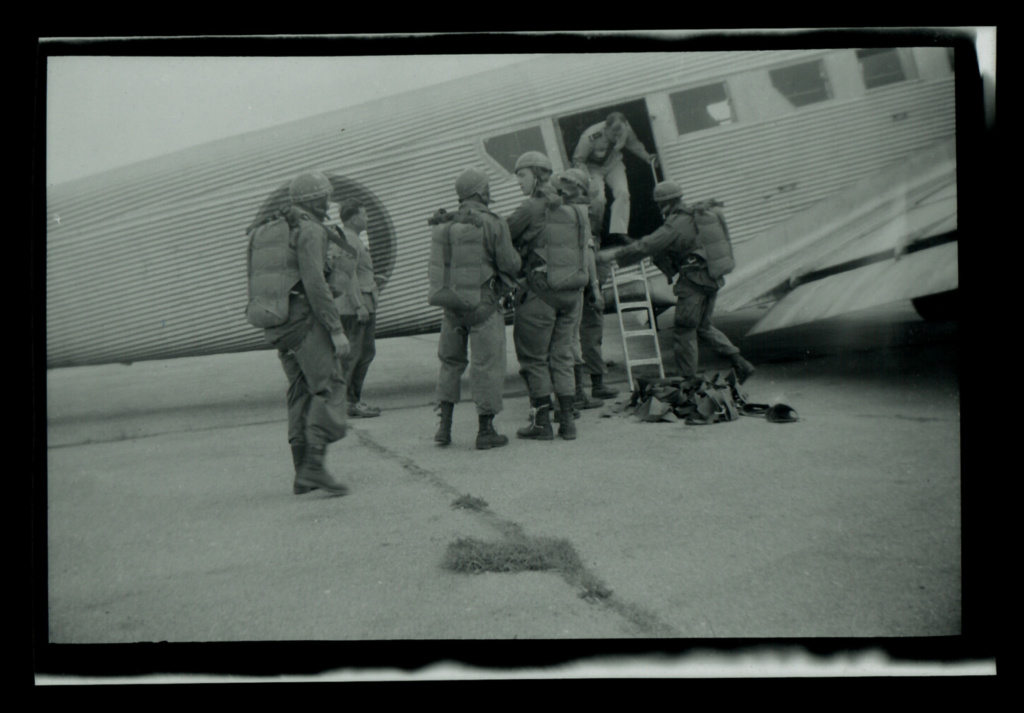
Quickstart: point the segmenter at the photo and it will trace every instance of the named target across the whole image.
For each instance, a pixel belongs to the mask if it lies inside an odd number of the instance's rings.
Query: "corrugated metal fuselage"
[[[537,130],[556,168],[567,167],[576,139],[565,127],[620,105],[637,108],[631,120],[661,160],[660,177],[678,180],[692,199],[715,198],[725,203],[738,262],[757,258],[757,235],[851,183],[955,134],[954,76],[944,48],[900,49],[909,72],[905,80],[868,90],[855,50],[564,55],[540,58],[481,75],[213,143],[50,188],[47,195],[46,302],[47,367],[143,360],[267,348],[260,332],[245,322],[247,228],[268,196],[300,172],[319,169],[333,178],[336,200],[358,196],[369,206],[368,237],[376,268],[388,278],[379,306],[378,337],[436,331],[441,311],[427,304],[428,216],[439,207],[455,207],[454,179],[465,167],[483,167],[491,176],[492,210],[506,216],[522,199],[517,182],[488,149],[492,138]],[[732,118],[712,128],[684,133],[676,117],[680,92],[720,83],[728,94]],[[769,71],[815,61],[828,71],[828,99],[799,107],[779,100]],[[635,218],[630,230],[650,228],[649,182],[631,181]],[[634,175],[651,172],[628,156]]]

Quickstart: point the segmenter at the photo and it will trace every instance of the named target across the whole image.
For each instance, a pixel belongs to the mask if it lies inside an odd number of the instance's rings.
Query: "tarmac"
[[[645,422],[601,409],[583,411],[575,441],[530,442],[514,438],[527,419],[528,403],[509,335],[505,406],[494,425],[512,439],[506,448],[475,451],[476,415],[466,379],[449,447],[435,445],[436,334],[381,340],[364,389],[364,400],[383,409],[380,418],[350,420],[349,436],[329,448],[327,467],[352,490],[346,497],[291,494],[292,465],[286,438],[283,373],[273,350],[47,371],[46,525],[48,641],[53,644],[121,644],[138,642],[730,640],[957,636],[963,633],[959,361],[957,324],[923,322],[906,303],[744,339],[757,311],[715,319],[759,370],[744,386],[751,401],[792,406],[800,421],[780,425],[755,416],[707,426]],[[578,571],[458,573],[443,567],[449,545],[465,538],[497,543],[524,537],[566,541],[579,556]],[[616,317],[606,318],[605,357],[614,363],[607,381],[630,399]],[[728,364],[702,351],[703,371],[727,371]],[[668,361],[671,350],[664,330],[662,348]]]

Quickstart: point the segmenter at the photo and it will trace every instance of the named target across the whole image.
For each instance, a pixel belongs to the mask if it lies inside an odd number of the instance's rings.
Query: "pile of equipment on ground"
[[[765,416],[768,421],[778,423],[796,422],[799,417],[795,410],[784,404],[769,405],[750,402],[748,395],[740,386],[734,370],[724,373],[716,373],[710,378],[703,374],[688,378],[676,377],[650,379],[638,378],[628,405],[620,404],[607,408],[603,416],[632,415],[645,422],[684,422],[690,425],[705,425],[735,420],[742,416]]]

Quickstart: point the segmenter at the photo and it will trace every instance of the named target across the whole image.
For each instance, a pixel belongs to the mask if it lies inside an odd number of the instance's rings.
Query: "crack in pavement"
[[[641,607],[621,600],[610,592],[604,596],[585,596],[587,590],[580,596],[590,603],[599,605],[621,616],[642,635],[662,638],[677,637],[681,635],[676,629]],[[445,493],[456,499],[464,494],[433,472],[420,466],[412,459],[402,455],[375,441],[371,435],[363,430],[351,429],[361,443],[381,456],[397,462],[408,472],[425,480]],[[504,537],[518,540],[527,538],[521,526],[496,514],[488,508],[484,509],[466,509],[467,513],[480,518]],[[559,572],[563,580],[575,587],[587,582],[591,583],[600,582],[599,577],[581,564],[578,572]]]

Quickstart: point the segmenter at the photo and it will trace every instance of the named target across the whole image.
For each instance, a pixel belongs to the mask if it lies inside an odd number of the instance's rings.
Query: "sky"
[[[47,58],[47,184],[56,184],[161,155],[198,144],[299,119],[530,59],[538,55],[412,55],[404,56],[320,57],[148,57],[60,56]]]
[[[47,58],[47,96],[46,155],[47,183],[52,185],[151,158],[199,144],[351,106],[401,92],[516,63],[538,56],[534,54],[494,54],[490,55],[421,55],[321,57],[239,57],[53,56]],[[991,113],[994,118],[995,27],[977,29],[977,44],[992,103]]]

